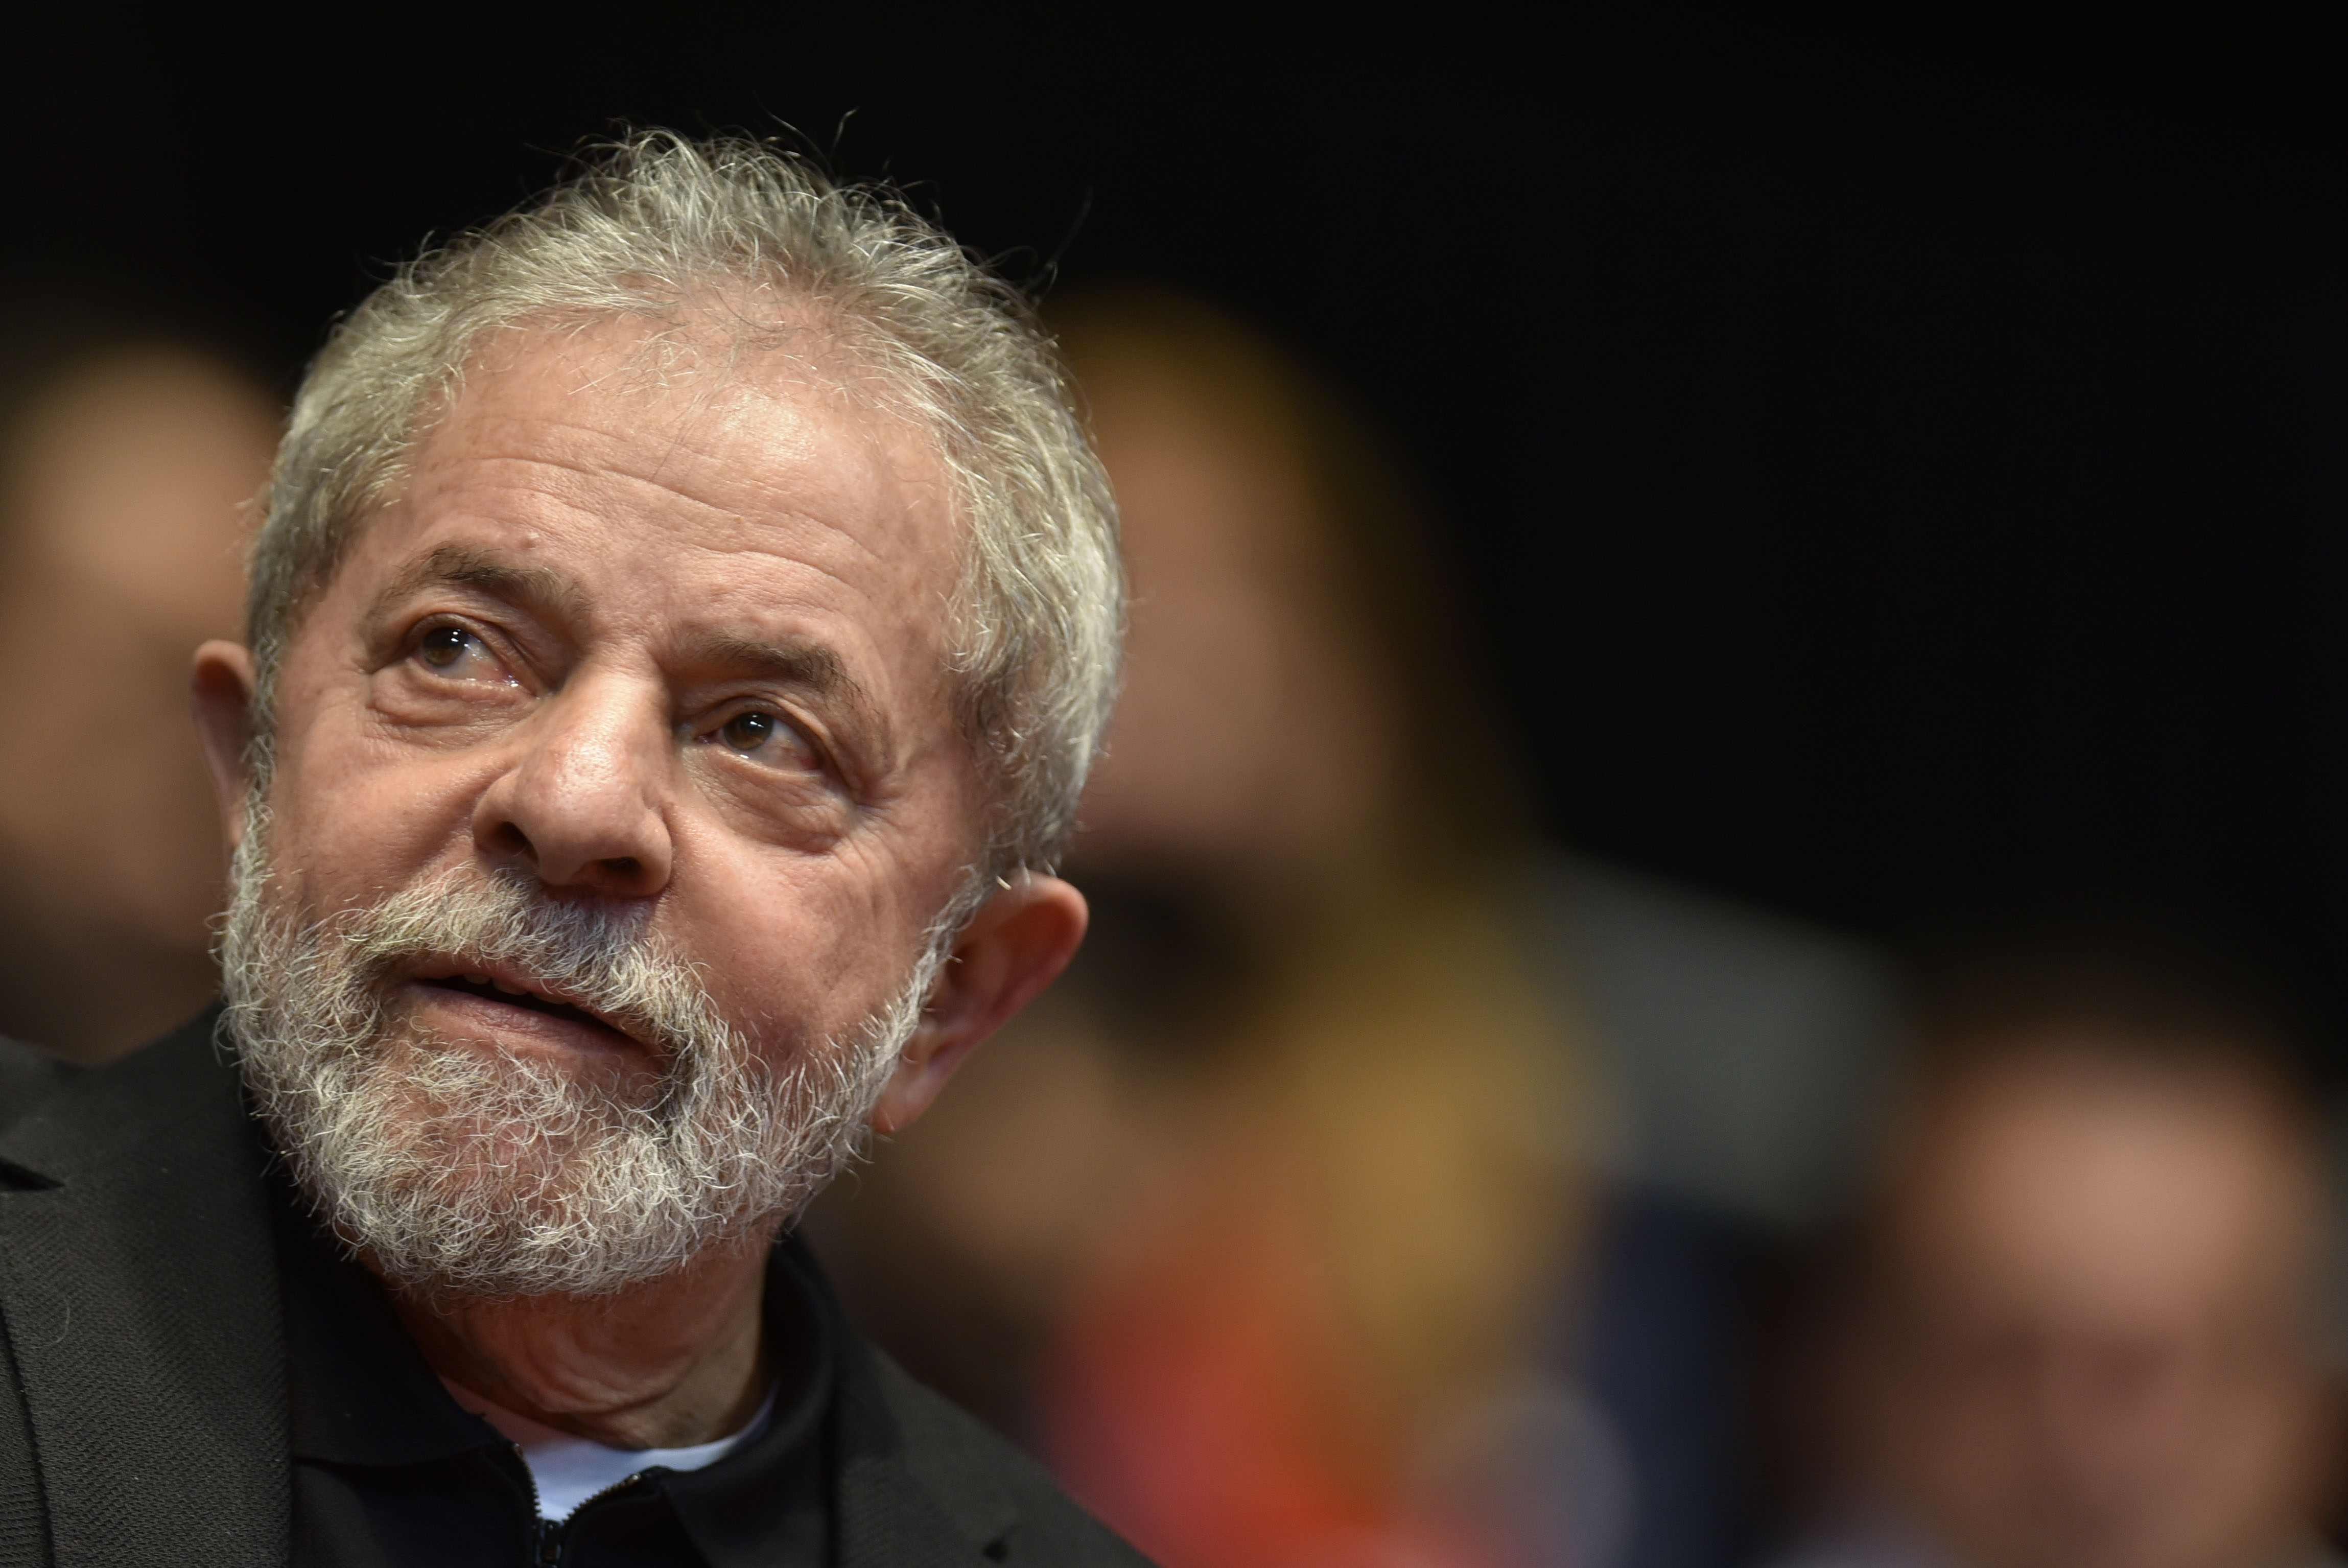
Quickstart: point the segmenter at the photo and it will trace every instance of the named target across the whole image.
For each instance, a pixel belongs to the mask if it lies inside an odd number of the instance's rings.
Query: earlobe
[[[251,651],[240,644],[216,640],[204,643],[196,652],[191,682],[192,711],[208,769],[212,780],[226,837],[232,847],[240,842],[244,826],[244,799],[250,782],[249,752],[253,735],[252,700],[258,671]]]
[[[981,909],[964,930],[932,995],[931,1005],[874,1110],[871,1126],[880,1135],[893,1134],[917,1119],[973,1049],[1049,985],[1066,965],[1081,943],[1089,916],[1085,899],[1074,886],[1049,874],[1024,873]]]

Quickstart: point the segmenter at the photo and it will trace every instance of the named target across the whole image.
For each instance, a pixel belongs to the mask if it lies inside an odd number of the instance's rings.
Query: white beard
[[[901,993],[845,1039],[804,1042],[781,1069],[767,1065],[716,1008],[689,966],[649,939],[641,922],[602,907],[551,902],[528,876],[457,873],[412,885],[371,906],[320,921],[272,898],[265,813],[252,807],[232,872],[232,897],[221,946],[229,1024],[245,1081],[295,1179],[321,1216],[395,1285],[421,1293],[477,1297],[604,1295],[673,1274],[711,1247],[755,1242],[789,1221],[865,1147],[871,1111],[913,1029],[944,953],[934,941]],[[516,966],[550,982],[658,1047],[664,1061],[653,1089],[634,1096],[535,1059],[450,1047],[395,1004],[390,978],[405,962],[434,954]]]

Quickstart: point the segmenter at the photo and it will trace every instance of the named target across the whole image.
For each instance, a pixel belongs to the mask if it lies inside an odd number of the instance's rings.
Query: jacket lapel
[[[983,1455],[987,1441],[962,1429],[975,1425],[851,1335],[841,1335],[834,1423],[836,1562],[848,1568],[989,1568],[1020,1516],[1014,1500],[987,1475]]]
[[[245,1115],[235,1072],[211,1043],[215,1014],[206,1014],[159,1045],[113,1067],[77,1077],[0,1140],[13,1190],[0,1192],[0,1311],[23,1386],[57,1568],[127,1568],[144,1563],[249,1565],[286,1561],[290,1508],[283,1336],[276,1276],[260,1174],[266,1156]]]

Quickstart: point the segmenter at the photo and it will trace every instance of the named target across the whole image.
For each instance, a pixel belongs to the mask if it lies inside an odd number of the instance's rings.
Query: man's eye
[[[451,666],[464,655],[469,639],[460,629],[453,627],[440,627],[427,633],[421,642],[421,653],[426,662],[437,667],[445,668]]]
[[[788,768],[808,768],[819,766],[813,747],[794,726],[773,713],[749,709],[731,717],[707,737],[736,754],[774,766]]]
[[[446,674],[493,674],[494,660],[479,637],[458,625],[442,625],[427,630],[418,640],[417,656],[428,666]],[[479,668],[468,672],[469,662]]]
[[[720,734],[726,744],[736,750],[746,753],[756,752],[772,738],[777,726],[773,716],[750,711],[737,716],[722,727]]]

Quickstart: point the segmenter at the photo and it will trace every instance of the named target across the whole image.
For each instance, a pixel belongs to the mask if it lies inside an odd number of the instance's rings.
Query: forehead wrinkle
[[[781,421],[788,432],[780,441],[757,441],[763,456],[774,448],[844,447],[854,451],[861,476],[880,479],[886,488],[918,491],[933,499],[950,522],[957,511],[953,487],[944,474],[935,431],[887,399],[859,396],[850,377],[826,373],[828,356],[807,356],[778,347],[736,344],[717,378],[687,393],[650,471],[630,476],[667,488],[654,474],[671,470],[678,455],[741,469],[740,480],[747,493],[789,515],[808,517],[803,495],[805,474],[780,480],[771,461],[742,462],[739,455],[718,451],[725,439],[739,438],[759,418]],[[817,403],[856,417],[849,426],[807,416],[793,406],[792,391],[815,394]],[[884,559],[888,552],[828,523],[870,559]],[[679,395],[664,386],[644,389],[653,404],[671,402]],[[791,368],[778,377],[767,367],[778,356]],[[573,391],[603,388],[608,374]],[[838,487],[824,485],[822,499],[837,501]]]
[[[871,585],[856,583],[819,561],[760,540],[737,540],[719,542],[696,542],[693,547],[715,554],[763,557],[780,562],[793,571],[808,573],[860,598],[870,598]],[[867,545],[851,531],[808,512],[795,511],[787,519],[772,520],[766,527],[785,521],[811,527],[838,539],[872,562],[889,565],[897,558]]]
[[[691,493],[659,476],[658,470],[670,467],[664,462],[654,465],[654,471],[641,471],[618,460],[615,454],[602,453],[591,460],[577,460],[540,448],[507,451],[483,442],[479,449],[458,456],[464,465],[513,465],[527,469],[548,469],[592,481],[616,480],[656,490],[702,511],[730,517],[741,516],[736,510]],[[532,486],[510,480],[469,480],[491,488],[537,494]],[[549,422],[592,439],[608,437],[592,425]],[[557,497],[579,510],[594,510],[572,494]],[[468,488],[469,481],[460,480],[441,487],[451,490]],[[705,460],[723,466],[724,460],[708,452],[700,454]]]
[[[615,480],[652,490],[704,515],[748,528],[800,521],[821,528],[870,561],[884,562],[895,554],[859,537],[856,531],[809,510],[808,502],[841,504],[837,486],[815,486],[819,494],[810,495],[804,473],[786,483],[769,476],[764,464],[746,464],[741,459],[691,441],[680,431],[670,438],[648,469],[629,464],[621,452],[603,451],[589,460],[577,460],[520,442],[523,449],[502,450],[486,442],[459,459],[467,463],[551,469],[592,482]],[[678,466],[671,460],[682,449],[716,473],[731,475],[744,493],[716,500],[671,480]],[[558,501],[574,511],[593,514],[606,510],[583,494],[544,491],[525,482],[495,480],[472,483]],[[884,444],[866,438],[857,441],[895,483],[936,490],[935,481],[907,475]],[[544,422],[595,440],[610,434],[592,424],[549,420]]]
[[[900,531],[908,525],[917,533],[922,531],[922,510],[906,491],[931,493],[941,488],[930,478],[911,472],[891,444],[872,438],[868,432],[851,435],[848,442],[858,449],[859,477],[877,480],[880,492],[893,498],[883,509],[864,509],[869,521],[884,525],[880,531],[852,529],[827,512],[859,511],[834,484],[808,487],[803,475],[782,476],[767,463],[750,464],[742,477],[743,499],[754,506],[728,512],[747,521],[791,519],[811,523],[832,534],[868,561],[886,562],[896,560],[908,546]],[[941,510],[951,519],[950,500]]]
[[[474,386],[456,398],[427,438],[457,445],[458,460],[541,464],[592,480],[615,478],[659,490],[706,513],[755,524],[771,511],[809,518],[809,500],[827,511],[857,510],[834,484],[818,483],[808,494],[808,473],[778,476],[771,449],[850,448],[864,476],[921,493],[939,505],[950,526],[960,508],[932,428],[890,399],[859,396],[853,383],[872,377],[872,369],[826,330],[820,313],[791,325],[784,343],[750,343],[728,329],[711,377],[692,376],[685,387],[644,374],[647,351],[683,350],[688,361],[708,358],[704,310],[688,308],[647,334],[643,324],[602,317],[509,329],[517,350],[502,368],[519,370],[532,358],[532,340],[571,361],[572,379],[551,404],[538,396],[483,428],[464,419],[465,408],[482,390]],[[637,438],[612,449],[613,422],[574,408],[580,397],[632,403],[645,418],[623,418],[618,427]],[[572,461],[513,429],[517,425],[582,437],[596,451],[592,460]],[[757,442],[759,458],[725,449],[762,417],[784,422],[783,440]],[[794,407],[793,393],[815,395],[816,406],[865,418],[847,428]],[[896,552],[863,542],[849,528],[823,523],[867,558],[884,561]],[[691,492],[696,465],[723,479],[716,500]],[[596,341],[615,329],[629,330],[624,344]],[[801,341],[812,332],[819,352],[806,354]]]

